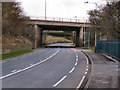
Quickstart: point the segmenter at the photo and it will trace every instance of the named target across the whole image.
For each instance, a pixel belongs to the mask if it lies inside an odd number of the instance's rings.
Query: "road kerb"
[[[91,63],[91,69],[90,67],[91,70],[90,75],[85,86],[84,85],[84,90],[87,90],[92,79],[92,75],[93,69],[94,64],[91,57],[86,53],[84,51],[80,51],[88,58],[89,62],[90,65]]]

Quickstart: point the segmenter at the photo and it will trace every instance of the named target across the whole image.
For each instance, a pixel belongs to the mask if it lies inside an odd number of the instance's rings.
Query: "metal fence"
[[[119,58],[120,60],[120,40],[106,40],[104,41],[97,41],[96,50],[97,51],[101,51],[113,57]]]
[[[79,22],[84,23],[90,23],[88,18],[80,17],[82,18],[69,18],[55,17],[46,17],[46,18],[42,16],[39,17],[35,16],[30,16],[30,19],[33,20],[42,20],[55,21],[68,22],[76,22],[81,23]]]

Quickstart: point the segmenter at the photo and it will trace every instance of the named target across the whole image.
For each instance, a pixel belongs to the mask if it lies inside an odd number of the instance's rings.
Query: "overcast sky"
[[[89,3],[86,4],[84,3],[85,1],[97,3],[99,7],[100,3],[102,5],[106,3],[105,0],[46,0],[47,2],[47,17],[58,17],[73,18],[76,16],[79,18],[82,17],[88,17],[88,11],[96,8],[95,4]],[[45,16],[45,0],[16,0],[20,2],[21,2],[23,10],[24,10],[24,14],[28,16]]]

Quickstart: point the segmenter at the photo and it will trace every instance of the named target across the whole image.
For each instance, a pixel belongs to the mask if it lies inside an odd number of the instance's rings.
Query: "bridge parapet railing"
[[[46,17],[46,18],[42,16],[39,17],[35,16],[30,16],[30,19],[33,20],[41,20],[54,21],[66,22],[70,22],[83,23],[89,23],[89,22],[88,18],[80,17],[82,18],[69,18],[55,17]]]

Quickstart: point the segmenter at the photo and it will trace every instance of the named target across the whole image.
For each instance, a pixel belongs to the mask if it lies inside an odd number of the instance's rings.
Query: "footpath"
[[[88,88],[88,90],[91,88],[107,88],[105,89],[110,88],[117,88],[114,90],[120,90],[120,80],[119,82],[120,78],[120,72],[119,74],[120,70],[119,65],[115,62],[109,59],[108,59],[104,56],[99,53],[94,53],[93,51],[84,49],[79,49],[86,53],[91,57],[93,63],[92,68],[91,74],[91,78]]]

